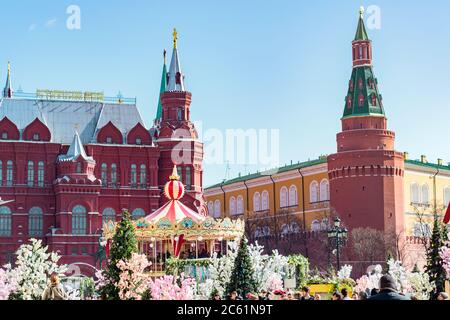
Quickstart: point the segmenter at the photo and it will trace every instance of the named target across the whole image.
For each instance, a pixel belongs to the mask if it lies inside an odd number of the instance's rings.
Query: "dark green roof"
[[[160,90],[160,94],[158,98],[158,104],[157,111],[156,120],[161,120],[163,111],[160,95],[166,91],[167,75],[167,70],[165,62],[164,64],[162,74]]]
[[[408,164],[416,165],[429,168],[437,169],[450,171],[450,166],[446,165],[441,165],[433,163],[425,162],[423,162],[419,160],[409,160],[409,159],[404,162]]]
[[[383,107],[382,98],[379,93],[377,80],[374,76],[372,66],[362,66],[353,68],[351,79],[349,83],[348,93],[345,99],[344,118],[355,116],[374,115],[384,116],[385,115]],[[360,96],[364,99],[362,104],[360,104]]]
[[[324,156],[319,158],[319,159],[307,161],[302,163],[293,164],[262,172],[255,173],[244,176],[240,176],[236,178],[224,181],[220,183],[205,188],[205,190],[211,189],[232,184],[251,180],[266,176],[268,176],[285,172],[298,169],[304,168],[320,164],[326,163],[328,158]]]
[[[367,34],[363,18],[362,14],[359,19],[357,30],[354,41],[363,40],[369,40],[368,34]]]

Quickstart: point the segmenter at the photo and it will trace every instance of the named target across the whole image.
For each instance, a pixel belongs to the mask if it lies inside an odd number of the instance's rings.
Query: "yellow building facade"
[[[266,172],[260,172],[225,181],[219,184],[206,188],[204,193],[207,201],[209,215],[216,217],[243,217],[249,221],[275,215],[295,217],[293,225],[282,226],[280,232],[294,231],[302,229],[309,231],[319,231],[324,229],[329,216],[333,214],[333,209],[330,205],[330,194],[328,176],[328,168],[326,157],[322,157],[316,160],[286,166]],[[436,163],[429,163],[424,155],[418,160],[410,160],[405,152],[404,198],[404,206],[405,236],[410,237],[427,237],[431,235],[434,212],[443,215],[450,201],[450,165],[444,165],[441,159]],[[260,229],[253,231],[261,235],[267,235],[274,231]]]

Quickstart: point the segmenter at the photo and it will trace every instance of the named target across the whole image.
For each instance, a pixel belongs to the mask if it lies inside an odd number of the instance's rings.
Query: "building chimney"
[[[408,152],[404,152],[404,160],[408,160],[409,158],[409,153]]]
[[[438,164],[439,166],[443,166],[443,159],[438,159]]]
[[[427,159],[426,155],[422,155],[421,158],[421,162],[423,163],[427,163],[428,162]]]

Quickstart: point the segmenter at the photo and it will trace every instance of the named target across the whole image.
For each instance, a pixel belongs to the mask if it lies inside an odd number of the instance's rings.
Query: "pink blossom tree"
[[[6,264],[5,269],[0,268],[0,300],[8,300],[9,297],[11,293],[15,292],[17,288],[17,280],[13,270],[11,270],[11,266]]]
[[[115,285],[119,291],[119,298],[122,300],[141,300],[143,295],[147,291],[148,287],[149,276],[145,273],[145,269],[152,264],[147,260],[145,255],[133,253],[129,260],[121,260],[116,264],[120,271],[119,280]]]
[[[153,280],[149,279],[149,284],[153,300],[193,300],[196,284],[196,280],[192,278],[186,278],[183,273],[179,277],[177,276],[167,275]]]

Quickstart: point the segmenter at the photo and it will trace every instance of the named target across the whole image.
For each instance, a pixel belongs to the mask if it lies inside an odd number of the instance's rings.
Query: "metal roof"
[[[87,144],[95,142],[97,132],[110,121],[121,131],[124,136],[135,126],[139,123],[144,124],[141,116],[135,104],[107,104],[100,102],[52,100],[28,99],[13,98],[11,99],[0,99],[0,120],[6,117],[16,124],[21,133],[32,122],[37,118],[47,125],[52,134],[52,142],[70,145],[73,139],[75,131],[79,132],[80,137],[82,144]]]

